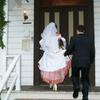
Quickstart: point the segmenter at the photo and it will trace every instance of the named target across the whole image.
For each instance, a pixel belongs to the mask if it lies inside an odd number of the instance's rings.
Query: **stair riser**
[[[41,94],[43,93],[38,94],[40,93],[36,94],[38,93],[12,93],[9,100],[20,99],[27,99],[25,98],[30,99],[44,99],[42,100],[46,99],[47,100],[48,98],[54,100],[58,99],[59,100],[64,100],[68,99],[66,100],[72,99],[70,100],[74,99],[72,98],[72,94],[70,93],[71,94],[63,93],[65,94],[60,93],[62,94],[58,93],[54,94],[56,93],[52,94],[46,93]],[[5,94],[4,92],[1,96],[2,98],[2,100],[4,100]],[[79,95],[79,98],[81,98],[81,95]]]
[[[36,100],[40,100],[38,99],[42,100],[40,99],[45,100],[49,100],[47,99],[54,100],[73,100],[72,93],[73,92],[31,92],[25,91],[27,92],[12,92],[11,96],[10,96],[9,100],[13,100],[17,99],[21,100],[19,99],[26,100],[33,100],[31,99]],[[89,100],[100,100],[100,91],[99,93],[93,92],[94,93],[89,93]],[[80,91],[79,96],[77,100],[82,100],[82,94]],[[2,93],[1,97],[2,99],[0,100],[4,100],[5,94],[6,93]]]

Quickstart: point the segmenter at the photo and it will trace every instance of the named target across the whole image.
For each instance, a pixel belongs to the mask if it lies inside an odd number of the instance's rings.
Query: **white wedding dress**
[[[55,84],[62,83],[64,81],[65,77],[67,74],[70,67],[70,63],[71,65],[69,57],[65,57],[64,55],[65,49],[65,46],[64,48],[64,49],[59,49],[58,40],[59,37],[55,37],[57,38],[52,38],[52,41],[51,42],[44,45],[44,43],[43,39],[41,40],[40,41],[41,48],[44,52],[42,57],[41,58],[38,63],[39,63],[39,68],[41,72],[41,78],[42,78],[44,82],[51,84]],[[64,44],[64,46],[66,45],[65,39],[62,37],[61,38]]]

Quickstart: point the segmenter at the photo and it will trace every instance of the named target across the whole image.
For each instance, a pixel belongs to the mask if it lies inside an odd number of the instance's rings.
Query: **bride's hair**
[[[64,49],[64,44],[61,38],[58,39],[58,44],[60,49]]]

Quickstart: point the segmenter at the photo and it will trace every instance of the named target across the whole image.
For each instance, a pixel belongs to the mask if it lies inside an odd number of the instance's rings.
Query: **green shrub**
[[[8,22],[9,21],[5,21],[5,14],[4,7],[6,3],[6,0],[0,0],[0,47],[3,49],[5,46],[3,42],[3,38],[4,30],[5,27]]]

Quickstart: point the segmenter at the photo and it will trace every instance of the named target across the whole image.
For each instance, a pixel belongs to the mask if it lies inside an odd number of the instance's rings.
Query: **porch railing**
[[[20,70],[21,64],[21,56],[19,55],[15,56],[7,56],[7,60],[9,58],[13,58],[13,61],[12,62],[5,73],[4,74],[2,79],[0,83],[1,83],[0,86],[0,96],[5,85],[6,87],[8,80],[10,77],[13,71],[15,70],[15,71],[14,75],[13,73],[14,77],[10,85],[5,97],[4,100],[10,100],[8,99],[11,93],[14,86],[15,86],[15,90],[16,90],[20,91],[21,89],[21,83],[20,85],[21,81],[21,77],[20,79],[21,75],[20,71],[22,70]]]

